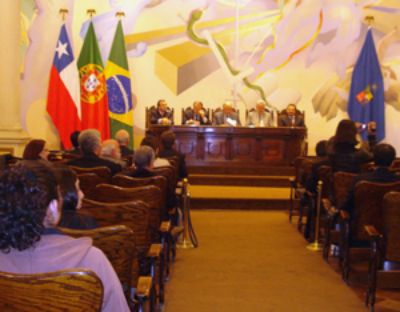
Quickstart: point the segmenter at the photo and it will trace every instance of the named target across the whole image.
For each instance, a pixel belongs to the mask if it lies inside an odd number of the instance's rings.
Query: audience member
[[[128,131],[121,129],[122,130],[118,130],[115,134],[115,139],[119,144],[122,157],[128,157],[133,155],[133,150],[128,147],[129,146],[130,138]]]
[[[373,151],[373,157],[376,167],[374,171],[360,174],[355,178],[352,186],[349,191],[346,201],[340,209],[348,211],[352,218],[352,213],[354,209],[354,197],[355,187],[358,182],[363,181],[367,181],[381,183],[391,183],[395,182],[400,181],[400,177],[395,172],[391,172],[389,168],[396,157],[396,152],[394,148],[389,144],[382,143],[376,146]]]
[[[81,132],[78,139],[79,145],[82,153],[81,157],[68,161],[67,164],[73,166],[86,168],[90,168],[102,166],[108,167],[113,175],[120,171],[121,171],[121,166],[113,162],[99,157],[101,150],[101,143],[100,134],[98,130],[92,129],[88,129]]]
[[[90,217],[91,216],[80,215],[77,211],[81,208],[84,195],[80,187],[79,181],[74,171],[67,168],[60,168],[55,168],[55,173],[59,184],[62,201],[62,216],[59,225],[63,227],[75,229],[92,229],[97,227],[97,224],[94,218]]]
[[[259,127],[272,127],[273,125],[273,121],[271,115],[267,109],[266,110],[266,105],[265,101],[261,99],[257,101],[255,110],[249,112],[247,123],[248,126]]]
[[[185,160],[185,155],[174,149],[175,139],[176,139],[175,134],[171,131],[170,130],[162,133],[161,138],[161,145],[162,147],[159,153],[159,156],[163,158],[176,157],[178,158],[179,164],[179,177],[182,179],[186,177],[187,177],[187,170]]]
[[[153,148],[143,145],[145,146],[140,146],[135,152],[134,156],[134,160],[135,170],[131,172],[128,173],[129,176],[138,178],[142,178],[155,176],[155,174],[152,170],[152,169],[154,165],[155,156]]]
[[[104,140],[101,146],[101,158],[108,160],[115,163],[119,165],[123,168],[127,165],[121,158],[121,153],[120,146],[116,140],[112,139]]]
[[[88,238],[75,239],[59,232],[56,228],[61,216],[57,182],[53,174],[48,167],[42,166],[34,171],[29,170],[21,165],[17,165],[4,173],[0,178],[0,234],[0,271],[14,273],[27,274],[42,273],[74,268],[87,268],[95,272],[101,280],[104,288],[102,311],[106,312],[123,311],[130,312],[120,282],[106,256],[98,249],[92,246],[92,241]]]
[[[206,112],[203,106],[203,103],[199,101],[195,101],[192,108],[188,108],[184,111],[183,120],[183,124],[188,125],[205,125],[209,124],[209,120],[206,114]]]
[[[278,122],[278,126],[283,127],[305,127],[304,117],[300,114],[299,114],[295,104],[289,104],[286,109],[285,113],[284,113],[279,116]]]
[[[153,124],[169,125],[173,124],[173,119],[172,110],[169,109],[167,103],[164,99],[160,99],[157,103],[157,107],[150,112],[150,123]]]
[[[238,113],[234,110],[232,101],[225,101],[223,105],[222,110],[220,111],[215,112],[213,120],[213,125],[234,126],[239,126],[241,125]]]
[[[46,141],[44,140],[38,139],[34,139],[29,142],[25,147],[23,154],[23,159],[26,160],[48,160],[49,151],[46,146]]]
[[[164,158],[157,157],[159,150],[159,139],[155,136],[148,136],[142,139],[141,146],[148,146],[152,148],[156,156],[153,166],[156,167],[160,167],[169,166],[170,164],[168,160]]]
[[[72,149],[68,151],[68,153],[73,154],[80,155],[81,151],[80,151],[78,139],[80,134],[80,131],[74,131],[70,136],[70,140],[72,144],[73,148]]]
[[[353,121],[345,119],[340,122],[337,127],[335,136],[329,140],[331,145],[329,152],[329,163],[332,168],[333,173],[340,171],[355,173],[359,173],[361,170],[361,165],[372,160],[372,156],[368,151],[357,149],[356,146],[358,144],[357,137],[357,129],[355,124]]]

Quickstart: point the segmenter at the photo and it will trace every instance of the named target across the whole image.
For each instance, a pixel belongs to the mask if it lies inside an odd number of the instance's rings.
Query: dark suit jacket
[[[196,114],[192,108],[187,108],[184,112],[183,120],[183,124],[184,124],[188,123],[186,122],[192,119],[200,122],[200,125],[205,125],[209,124],[209,120],[206,115],[202,118],[199,114]]]
[[[239,117],[237,113],[235,112],[233,112],[227,115],[224,114],[223,111],[220,111],[215,113],[212,125],[226,125],[231,126],[230,124],[226,123],[226,119],[229,118],[237,121],[237,126],[239,126],[241,125]]]
[[[333,150],[329,156],[330,165],[331,165],[333,173],[340,171],[348,172],[353,173],[359,173],[361,165],[373,160],[372,154],[369,153],[363,150],[359,150],[354,147],[354,145],[346,143],[342,143],[334,145]]]
[[[145,168],[141,169],[137,169],[125,174],[131,177],[138,178],[146,178],[156,176],[156,175],[157,174],[152,171]]]
[[[132,150],[126,146],[124,145],[120,145],[121,155],[123,157],[132,156],[133,154],[133,150]]]
[[[105,159],[101,158],[94,154],[89,154],[91,155],[85,155],[79,158],[73,159],[67,162],[67,165],[85,168],[90,168],[102,166],[108,167],[110,170],[112,175],[113,175],[121,171],[121,166],[115,163]]]
[[[185,155],[181,153],[174,149],[165,149],[159,152],[159,157],[164,158],[174,157],[178,157],[179,165],[179,177],[182,179],[186,177],[187,177],[187,169],[185,161]]]
[[[344,204],[340,209],[345,210],[349,212],[351,217],[354,209],[354,204],[355,188],[357,183],[361,181],[366,181],[380,183],[391,183],[395,182],[400,181],[400,177],[393,172],[389,171],[387,167],[379,167],[372,172],[369,172],[358,175],[354,180],[353,184],[349,191],[348,195]]]
[[[171,120],[171,124],[173,124],[172,111],[168,109],[164,114],[161,114],[159,110],[156,108],[155,108],[150,111],[150,123],[153,124],[159,124],[159,119],[164,118]]]
[[[285,127],[305,127],[305,125],[303,117],[299,115],[295,115],[294,118],[295,118],[294,123],[293,125],[291,120],[288,115],[284,114],[280,116],[278,120],[278,126]]]

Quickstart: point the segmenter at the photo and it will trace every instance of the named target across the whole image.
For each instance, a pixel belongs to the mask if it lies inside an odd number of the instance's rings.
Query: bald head
[[[102,142],[101,152],[101,156],[104,157],[106,157],[118,160],[121,159],[121,153],[119,144],[116,140],[112,139],[110,139]]]
[[[256,108],[257,112],[261,113],[265,111],[265,107],[266,105],[265,101],[261,100],[258,100],[256,103]]]
[[[223,112],[226,114],[228,114],[232,112],[233,110],[233,103],[230,101],[225,101],[222,108],[223,108]]]

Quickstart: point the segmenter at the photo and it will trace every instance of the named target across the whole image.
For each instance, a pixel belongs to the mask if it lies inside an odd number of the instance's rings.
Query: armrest
[[[381,235],[374,226],[370,225],[366,225],[365,227],[364,225],[364,228],[369,236],[371,237],[369,238],[379,238]]]
[[[149,251],[148,249],[147,257],[152,258],[156,258],[160,257],[160,256],[162,252],[162,244],[152,244],[150,247]]]
[[[138,282],[136,290],[136,296],[141,299],[148,298],[150,297],[150,293],[152,286],[152,277],[150,276],[140,276],[138,280]]]
[[[348,212],[344,210],[340,210],[340,217],[344,220],[349,220],[350,218],[350,216]]]
[[[171,222],[169,221],[163,221],[160,226],[159,231],[162,233],[168,233],[171,229]]]

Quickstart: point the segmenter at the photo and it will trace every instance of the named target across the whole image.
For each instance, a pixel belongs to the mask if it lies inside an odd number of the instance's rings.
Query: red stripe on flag
[[[50,74],[50,78],[47,101],[47,111],[51,117],[55,126],[58,130],[60,138],[64,148],[67,149],[71,148],[70,134],[76,130],[80,130],[81,126],[76,107],[57,70],[53,65]]]

